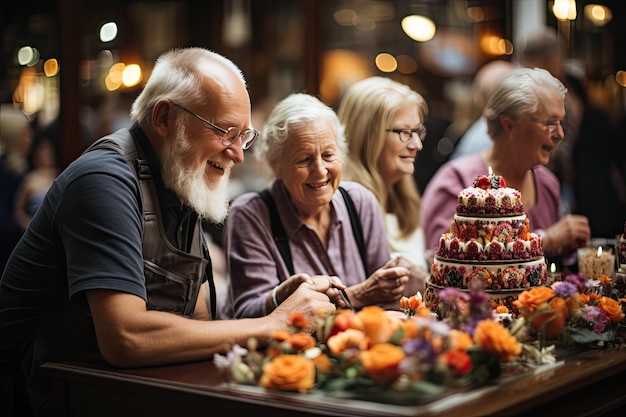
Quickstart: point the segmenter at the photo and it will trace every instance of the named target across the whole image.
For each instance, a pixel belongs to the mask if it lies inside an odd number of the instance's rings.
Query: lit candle
[[[492,177],[493,175],[493,171],[490,165],[488,168],[488,173],[489,177]]]
[[[562,278],[561,273],[556,271],[556,264],[551,262],[550,267],[550,273],[548,279],[549,277],[547,284],[549,285],[557,281],[561,281]]]
[[[602,246],[598,246],[597,251],[591,251],[590,248],[583,248],[579,249],[578,256],[579,272],[580,272],[587,277],[593,279],[597,279],[599,276],[604,275],[611,277],[614,272],[615,255],[612,254],[610,250],[603,252]]]

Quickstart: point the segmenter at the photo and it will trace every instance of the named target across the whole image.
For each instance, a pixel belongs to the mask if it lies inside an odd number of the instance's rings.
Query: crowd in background
[[[558,178],[561,190],[561,215],[579,214],[588,218],[593,238],[613,239],[622,229],[626,215],[626,142],[623,138],[626,131],[626,117],[616,118],[589,96],[587,81],[582,73],[574,71],[567,65],[563,43],[555,31],[549,28],[542,28],[529,37],[522,51],[510,60],[498,59],[486,62],[475,74],[469,100],[472,104],[469,114],[474,116],[470,126],[467,122],[467,110],[462,123],[457,111],[451,111],[450,117],[443,120],[437,117],[426,118],[424,122],[427,132],[423,145],[416,157],[413,177],[419,193],[424,194],[430,180],[442,165],[461,156],[479,152],[490,147],[492,143],[487,133],[484,118],[480,117],[494,83],[510,70],[519,66],[544,68],[562,81],[568,90],[566,98],[565,140],[555,150],[547,166]],[[4,104],[2,109],[1,174],[3,247],[0,260],[3,266],[13,244],[27,225],[29,217],[37,207],[37,201],[59,169],[58,119],[47,125],[41,125],[36,116],[27,118],[9,104]],[[124,126],[128,121],[124,111],[130,99],[126,97],[125,101],[89,100],[83,113],[83,143],[85,149],[95,138]],[[259,171],[260,162],[251,155],[244,165],[235,168],[231,189],[231,199],[249,191],[262,189],[267,183]],[[217,253],[221,249],[224,226],[208,223],[204,226]],[[262,126],[272,106],[272,101],[253,106],[253,115],[257,126]],[[433,148],[451,138],[453,146],[442,154],[435,152]],[[16,118],[21,119],[18,124],[28,122],[22,133],[16,126]],[[216,270],[225,273],[225,265],[217,261]],[[17,185],[23,182],[20,192]]]

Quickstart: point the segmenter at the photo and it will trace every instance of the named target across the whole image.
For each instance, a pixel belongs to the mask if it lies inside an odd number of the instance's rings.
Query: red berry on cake
[[[491,188],[491,183],[490,179],[486,176],[484,175],[480,175],[474,182],[473,186],[477,188],[480,188],[485,190]]]

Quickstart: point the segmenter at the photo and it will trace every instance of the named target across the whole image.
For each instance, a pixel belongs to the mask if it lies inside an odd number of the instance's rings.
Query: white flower
[[[226,369],[230,367],[231,363],[231,362],[226,356],[215,353],[213,361],[214,363],[218,369]]]

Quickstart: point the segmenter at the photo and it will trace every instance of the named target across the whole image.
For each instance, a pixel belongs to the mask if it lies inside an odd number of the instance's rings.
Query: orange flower
[[[315,380],[315,364],[310,360],[300,355],[283,355],[275,358],[270,362],[264,365],[260,383],[262,387],[269,389],[274,389],[288,391],[293,391],[306,392],[312,388]]]
[[[545,321],[545,330],[547,338],[556,338],[562,331],[569,312],[569,308],[566,301],[558,297],[551,300],[549,304],[551,309],[546,313],[552,317]],[[539,326],[534,321],[533,325]]]
[[[413,320],[409,319],[401,322],[400,327],[402,329],[403,333],[403,338],[406,339],[411,339],[417,337],[418,333],[420,329],[418,328],[417,323]]]
[[[361,352],[360,356],[361,362],[365,370],[365,374],[377,383],[385,385],[394,381],[398,375],[397,369],[400,362],[404,359],[405,355],[402,349],[398,346],[388,343],[381,343],[373,346],[369,350]]]
[[[472,367],[472,363],[470,357],[466,351],[462,349],[454,349],[443,353],[442,358],[445,362],[447,366],[455,370],[456,375],[462,376],[466,374],[471,371]]]
[[[507,314],[509,313],[509,309],[506,306],[502,305],[498,305],[495,309],[495,313],[498,314]]]
[[[366,350],[369,344],[369,340],[362,331],[354,329],[347,329],[347,330],[330,337],[327,342],[328,347],[334,355],[338,355],[347,349],[354,348],[360,350]]]
[[[621,304],[617,301],[609,297],[603,296],[600,299],[600,304],[601,308],[605,311],[608,317],[612,323],[617,323],[624,319],[625,314],[622,310]]]
[[[389,341],[394,332],[399,328],[401,321],[398,319],[394,319],[385,314],[385,310],[378,306],[367,306],[357,313],[363,325],[363,330],[365,334],[369,339],[371,344],[381,343]]]
[[[287,331],[283,330],[279,330],[274,333],[273,339],[280,342],[283,342],[289,339],[291,335],[291,333]]]
[[[537,287],[530,290],[522,292],[513,303],[525,317],[532,316],[539,307],[555,296],[554,290],[549,287]]]
[[[612,279],[606,275],[601,275],[598,277],[598,281],[602,284],[608,284],[612,282]]]
[[[363,325],[359,317],[355,313],[350,310],[341,310],[334,316],[332,324],[331,329],[327,337],[330,337],[336,334],[346,330],[350,328],[352,329],[361,330],[363,329]]]
[[[448,337],[451,349],[459,349],[466,350],[475,344],[471,337],[467,332],[460,331],[453,328],[450,332]]]
[[[332,369],[332,365],[329,358],[326,354],[322,353],[323,354],[320,354],[314,358],[312,360],[315,365],[317,372],[325,373],[329,373]]]
[[[489,320],[482,320],[477,326],[474,333],[474,341],[485,351],[496,355],[502,360],[507,361],[511,361],[522,352],[522,347],[516,339],[510,334],[508,330],[499,323]]]
[[[296,312],[291,315],[290,318],[291,325],[299,329],[304,329],[309,325],[308,321],[304,315],[302,313]]]
[[[311,348],[316,345],[316,341],[309,333],[300,332],[292,335],[286,340],[292,347],[296,351],[303,351]]]
[[[426,308],[424,304],[421,296],[414,295],[410,297],[403,296],[400,300],[400,304],[401,308],[406,310],[410,310],[415,313],[422,309]]]

